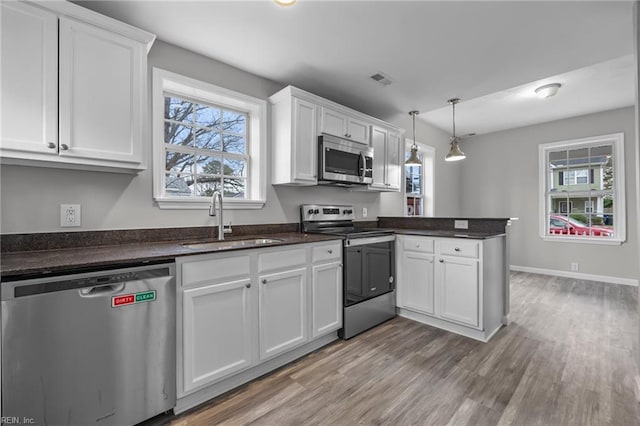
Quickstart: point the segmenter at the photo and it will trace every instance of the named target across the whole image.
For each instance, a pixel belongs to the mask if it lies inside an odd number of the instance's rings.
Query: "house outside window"
[[[404,167],[405,171],[404,181],[405,195],[404,199],[405,201],[404,208],[405,216],[433,216],[433,180],[434,160],[435,150],[431,147],[417,143],[418,148],[418,157],[422,163],[421,167],[412,166],[410,167]],[[405,148],[405,160],[409,158],[411,147],[414,142],[407,140]]]
[[[576,241],[619,244],[625,240],[624,175],[624,139],[622,133],[610,135],[544,144],[539,147],[540,173],[541,237],[546,240]]]
[[[220,190],[225,200],[225,209],[261,208],[265,203],[266,183],[266,101],[166,71],[154,68],[153,107],[154,191],[154,198],[161,208],[207,209],[214,190]]]

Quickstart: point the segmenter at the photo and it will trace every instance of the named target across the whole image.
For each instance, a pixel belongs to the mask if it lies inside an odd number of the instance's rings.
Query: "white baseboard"
[[[631,286],[639,286],[639,280],[635,279],[598,275],[567,271],[555,270],[540,268],[522,266],[514,265],[510,265],[510,270],[515,271],[557,276],[577,279],[603,282]]]

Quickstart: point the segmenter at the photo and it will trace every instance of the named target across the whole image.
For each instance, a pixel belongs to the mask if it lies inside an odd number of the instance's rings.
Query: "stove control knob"
[[[352,214],[353,211],[351,209],[347,209],[343,211],[343,214]]]
[[[310,215],[314,214],[314,210],[313,209],[309,209],[307,213]]]
[[[320,210],[319,212],[319,209],[316,209],[312,212],[315,214],[319,214]]]

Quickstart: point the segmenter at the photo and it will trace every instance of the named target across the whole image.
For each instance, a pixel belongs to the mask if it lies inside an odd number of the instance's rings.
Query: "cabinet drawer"
[[[243,255],[239,256],[213,258],[196,261],[185,262],[182,266],[181,278],[183,287],[196,283],[216,280],[243,275],[249,275],[250,271],[250,259],[249,255]]]
[[[427,238],[403,237],[403,249],[406,251],[412,251],[430,253],[434,253],[434,240]]]
[[[306,255],[305,248],[296,248],[296,249],[272,251],[259,254],[258,259],[258,271],[260,272],[307,264],[306,263]]]
[[[462,257],[477,258],[479,254],[479,242],[475,241],[471,241],[458,239],[453,239],[449,240],[441,240],[439,243],[439,250],[440,254],[445,255],[458,256]]]
[[[332,260],[337,260],[341,258],[341,242],[335,242],[330,244],[325,244],[318,246],[313,247],[312,252],[312,262],[314,263]]]

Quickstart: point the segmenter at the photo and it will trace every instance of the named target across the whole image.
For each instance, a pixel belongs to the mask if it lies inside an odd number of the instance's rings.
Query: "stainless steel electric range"
[[[330,234],[343,237],[343,328],[339,333],[342,338],[348,339],[395,316],[395,260],[394,245],[395,237],[392,232],[373,228],[369,229],[357,229],[354,223],[355,216],[353,206],[343,205],[301,205],[301,232]]]

